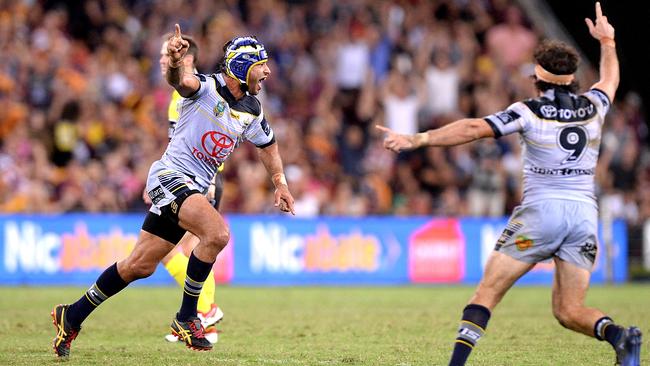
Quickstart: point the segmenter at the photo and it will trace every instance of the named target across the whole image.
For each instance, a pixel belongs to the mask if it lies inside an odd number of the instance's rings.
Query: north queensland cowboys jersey
[[[549,89],[539,98],[514,103],[505,110],[485,117],[495,133],[496,138],[518,132],[521,136],[524,148],[523,155],[523,177],[524,181],[523,204],[549,199],[558,199],[582,201],[596,205],[594,176],[600,148],[602,126],[611,101],[603,91],[594,88],[579,96],[560,89]]]
[[[262,107],[256,97],[247,94],[238,100],[230,93],[221,74],[204,75],[197,74],[201,86],[194,95],[182,99],[179,112],[180,116],[168,146],[160,161],[166,166],[190,176],[201,189],[206,191],[217,170],[237,146],[243,141],[249,141],[261,148],[271,145],[275,140],[273,131],[265,119]]]

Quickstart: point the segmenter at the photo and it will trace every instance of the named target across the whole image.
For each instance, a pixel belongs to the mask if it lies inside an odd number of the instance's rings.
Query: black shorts
[[[142,225],[142,230],[159,237],[175,245],[179,242],[186,232],[186,230],[180,227],[178,223],[179,221],[178,214],[182,204],[190,195],[200,193],[198,190],[190,189],[184,191],[180,194],[169,204],[160,208],[162,214],[158,215],[149,211]]]

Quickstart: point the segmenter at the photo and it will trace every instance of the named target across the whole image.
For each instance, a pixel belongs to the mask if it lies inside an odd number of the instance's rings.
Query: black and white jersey
[[[181,172],[193,177],[202,190],[207,190],[217,170],[241,142],[248,141],[261,148],[267,147],[275,142],[274,134],[264,115],[261,104],[256,97],[248,94],[238,100],[230,93],[221,74],[204,75],[196,74],[200,82],[200,87],[193,96],[181,99],[178,122],[165,152],[160,161],[172,170]]]
[[[581,201],[596,204],[594,176],[600,148],[602,126],[611,101],[603,91],[594,88],[579,96],[560,89],[552,89],[545,92],[541,97],[514,103],[505,110],[485,117],[497,137],[518,132],[521,136],[524,147],[523,154],[524,163],[523,172],[524,183],[523,204],[548,199],[560,199]]]

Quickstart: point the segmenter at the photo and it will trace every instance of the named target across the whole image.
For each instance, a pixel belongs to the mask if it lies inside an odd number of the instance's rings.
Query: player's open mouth
[[[265,81],[266,77],[262,77],[264,78],[260,78],[258,81],[258,86],[261,88],[263,81]]]

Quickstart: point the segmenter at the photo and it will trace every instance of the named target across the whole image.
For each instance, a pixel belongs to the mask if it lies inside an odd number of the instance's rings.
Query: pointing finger
[[[175,36],[180,38],[181,36],[181,31],[180,27],[178,23],[176,23],[175,26]]]
[[[595,8],[596,10],[596,17],[597,19],[603,16],[601,7],[600,2],[596,2]]]

